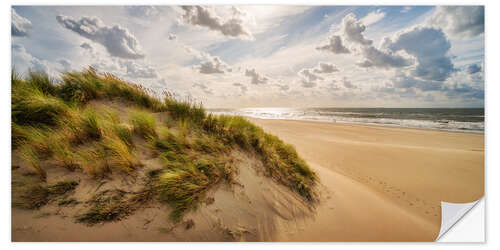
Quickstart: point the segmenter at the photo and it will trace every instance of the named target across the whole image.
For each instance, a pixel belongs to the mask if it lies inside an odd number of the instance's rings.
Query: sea
[[[207,111],[214,114],[236,115],[255,118],[268,119],[302,120],[307,121],[360,124],[410,128],[429,129],[466,132],[475,133],[484,133],[484,108],[336,108],[326,107],[324,108],[253,108],[231,109],[208,109]]]

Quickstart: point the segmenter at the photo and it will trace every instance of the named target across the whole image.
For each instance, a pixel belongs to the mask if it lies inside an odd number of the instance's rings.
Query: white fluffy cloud
[[[71,17],[59,15],[56,18],[59,23],[64,27],[86,38],[104,46],[110,55],[117,57],[129,59],[135,59],[144,58],[144,54],[140,45],[136,38],[125,28],[118,25],[110,26],[106,26],[98,17],[82,17],[81,19],[77,20]]]
[[[455,38],[470,38],[484,33],[484,6],[437,6],[435,11],[429,20],[429,23],[434,26],[442,29],[449,35]]]
[[[255,69],[246,69],[245,72],[245,76],[250,77],[251,79],[250,83],[253,84],[265,84],[268,82],[269,78],[266,77],[258,73],[257,73]]]
[[[415,57],[418,63],[417,67],[413,70],[412,75],[427,80],[431,80],[442,81],[446,80],[455,69],[448,52],[451,47],[450,43],[443,32],[439,29],[428,27],[413,27],[415,28],[399,33],[392,41],[388,42],[387,47],[394,52],[402,50]]]
[[[355,14],[351,13],[344,17],[341,23],[341,30],[347,41],[360,44],[363,45],[371,45],[373,41],[365,38],[363,34],[363,33],[366,29],[366,27],[362,22],[357,20]]]
[[[317,50],[323,51],[327,51],[331,52],[335,54],[345,54],[350,53],[349,49],[343,45],[342,38],[338,35],[330,35],[328,39],[328,43],[324,45],[316,47]]]
[[[16,36],[20,37],[29,35],[28,34],[28,30],[31,29],[32,25],[31,21],[26,18],[21,16],[12,8],[11,11],[12,16],[11,31],[12,36]]]
[[[415,62],[410,58],[406,58],[402,56],[396,54],[389,51],[383,51],[378,49],[373,46],[367,46],[362,49],[362,54],[365,58],[363,62],[356,64],[360,67],[367,68],[372,67],[388,69],[389,68],[399,68],[409,66]]]
[[[299,71],[298,74],[301,78],[301,83],[302,87],[307,88],[311,88],[316,86],[317,85],[317,81],[322,80],[324,80],[324,78],[320,76],[313,73],[311,69],[303,69]]]
[[[125,67],[127,76],[131,77],[132,78],[157,78],[158,76],[156,70],[152,67],[148,65],[142,64],[129,60],[120,60],[121,67]]]
[[[198,88],[204,92],[205,94],[209,94],[210,95],[214,94],[212,89],[209,88],[206,84],[202,83],[194,83],[191,87]]]
[[[18,72],[23,73],[29,70],[39,72],[43,72],[47,73],[50,77],[54,78],[58,78],[60,72],[70,69],[72,65],[68,65],[69,62],[65,59],[60,59],[54,62],[51,62],[34,56],[27,51],[23,45],[16,44],[12,44],[12,65]]]
[[[201,6],[181,6],[185,13],[181,16],[184,23],[208,28],[211,30],[219,32],[225,36],[232,37],[237,37],[245,39],[253,39],[253,36],[249,30],[244,24],[244,20],[243,19],[244,13],[237,8],[232,6],[232,16],[224,20],[215,13],[215,12],[208,8]]]
[[[124,59],[116,57],[110,57],[104,54],[97,48],[91,47],[93,46],[85,42],[80,45],[83,51],[82,55],[88,60],[90,65],[100,71],[114,74],[119,77],[128,78],[126,79],[134,80],[141,79],[141,81],[145,79],[152,79],[161,80],[158,73],[156,69],[145,60],[140,60]]]
[[[301,69],[298,73],[298,74],[301,79],[301,86],[305,88],[312,88],[317,86],[318,82],[324,80],[324,77],[320,76],[320,74],[330,74],[334,72],[338,72],[339,70],[336,66],[330,63],[324,62],[319,62],[317,66],[313,68],[307,68]]]
[[[16,44],[13,44],[12,47],[12,63],[14,67],[24,66],[34,71],[41,71],[48,72],[49,70],[48,63],[37,58],[28,53],[24,47],[24,46]]]
[[[226,72],[231,72],[232,70],[231,68],[218,57],[211,57],[206,61],[202,62],[199,66],[195,66],[195,68],[199,70],[200,73],[205,74],[215,74],[220,73],[218,74],[223,74]]]
[[[331,34],[328,38],[327,44],[316,47],[317,50],[323,51],[327,51],[331,52],[335,54],[347,54],[352,51],[346,47],[346,42],[356,46],[367,46],[372,45],[373,41],[366,38],[363,33],[366,29],[366,27],[361,20],[357,20],[355,14],[350,13],[341,20],[340,26],[340,30],[334,34]],[[371,16],[369,22],[375,21]],[[335,27],[335,25],[332,25],[332,31]]]
[[[307,80],[310,81],[323,80],[324,78],[311,72],[313,70],[309,69],[302,69],[298,74],[303,77]]]
[[[318,74],[327,73],[325,74],[336,72],[340,70],[333,64],[325,62],[319,62],[318,64],[313,70],[314,73],[320,73]]]
[[[248,91],[248,87],[240,83],[233,83],[233,86],[240,88],[241,93],[243,93],[243,94],[247,92]]]
[[[210,55],[211,54],[196,49],[187,45],[183,45],[184,48],[189,54],[202,61],[199,65],[192,67],[199,71],[199,73],[206,74],[223,74],[227,72],[232,72],[232,68],[228,65],[218,57]]]
[[[370,25],[378,22],[384,18],[386,14],[379,9],[379,10],[372,12],[371,12],[361,19],[360,18],[360,22],[364,24],[365,26],[369,26]]]
[[[345,88],[350,89],[356,89],[357,87],[356,85],[352,84],[351,80],[350,82],[345,76],[342,80],[342,83]]]

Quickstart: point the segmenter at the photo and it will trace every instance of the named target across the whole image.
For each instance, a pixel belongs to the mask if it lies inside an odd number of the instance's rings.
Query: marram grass
[[[99,74],[92,68],[86,71],[63,73],[59,82],[54,82],[44,73],[31,72],[24,80],[13,72],[12,80],[12,148],[43,182],[47,177],[46,168],[56,166],[72,171],[79,170],[93,178],[112,177],[114,173],[134,174],[143,165],[136,151],[137,143],[144,143],[154,156],[160,159],[162,167],[151,171],[142,191],[126,195],[119,193],[102,193],[89,202],[93,204],[91,209],[78,216],[78,221],[90,224],[121,219],[133,213],[141,204],[156,201],[169,205],[172,209],[171,217],[175,220],[179,219],[203,200],[205,192],[221,182],[231,183],[236,168],[230,152],[237,150],[244,151],[261,159],[264,172],[275,181],[288,187],[309,202],[316,200],[314,188],[318,180],[317,176],[298,155],[294,148],[242,117],[226,116],[216,116],[206,113],[202,106],[191,101],[178,101],[168,92],[163,100],[150,95],[151,91],[138,85],[131,84],[109,74]],[[111,101],[121,103],[128,107],[127,112],[115,110],[111,106],[98,108],[90,104],[94,101]],[[158,112],[165,118],[160,120]],[[101,204],[105,199],[109,203]]]

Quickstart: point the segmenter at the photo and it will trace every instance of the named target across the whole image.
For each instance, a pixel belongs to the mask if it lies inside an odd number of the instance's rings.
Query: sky
[[[290,107],[484,107],[484,6],[285,6],[219,5],[215,6],[13,6],[11,14],[12,64],[16,71],[25,74],[30,70],[47,72],[55,81],[59,81],[61,72],[82,70],[91,66],[102,72],[108,72],[128,81],[142,85],[159,94],[168,91],[180,98],[194,100],[209,108]]]

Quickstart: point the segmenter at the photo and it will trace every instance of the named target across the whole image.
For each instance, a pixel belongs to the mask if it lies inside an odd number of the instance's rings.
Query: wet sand
[[[299,154],[318,172],[327,194],[318,208],[316,218],[305,222],[298,231],[281,235],[280,240],[291,241],[433,241],[438,235],[441,221],[440,202],[445,201],[458,203],[476,201],[484,195],[484,134],[478,134],[373,126],[298,121],[251,119],[265,130],[280,137],[284,141],[295,146]]]

